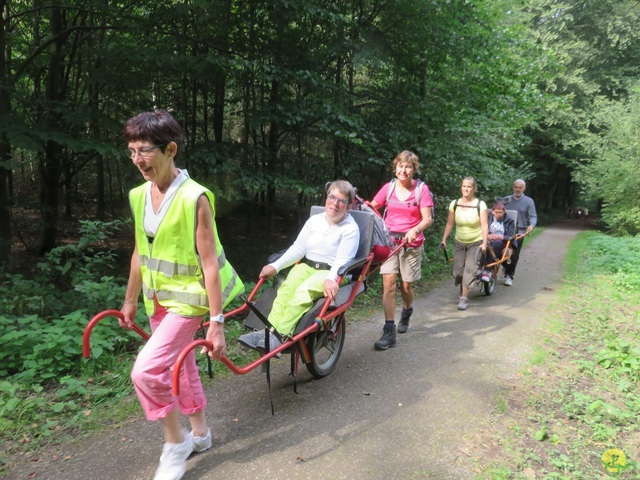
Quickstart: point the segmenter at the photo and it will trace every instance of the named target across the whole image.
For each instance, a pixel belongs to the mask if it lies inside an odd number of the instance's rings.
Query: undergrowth
[[[612,477],[625,478],[640,478],[640,469],[636,463],[640,455],[640,429],[637,420],[640,415],[640,398],[638,394],[640,373],[640,237],[611,237],[600,233],[586,232],[578,235],[568,254],[566,279],[560,290],[557,303],[549,311],[549,320],[536,351],[520,377],[520,384],[508,394],[502,395],[496,408],[491,437],[483,442],[492,448],[479,454],[480,479],[591,479]],[[606,473],[603,459],[610,464]],[[627,463],[622,465],[622,455]]]

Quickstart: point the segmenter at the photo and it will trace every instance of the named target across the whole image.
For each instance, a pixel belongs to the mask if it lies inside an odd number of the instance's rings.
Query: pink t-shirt
[[[388,205],[385,205],[388,190],[391,184],[389,183],[385,184],[375,196],[373,200],[381,207],[386,207],[385,218],[385,223],[390,232],[395,233],[405,233],[419,224],[423,218],[419,209],[433,206],[432,198],[428,186],[423,182],[420,198],[420,205],[416,205],[415,188],[418,182],[413,179],[414,187],[410,195],[406,200],[401,201],[397,198],[395,187],[390,197]],[[422,232],[410,246],[419,246],[423,244],[424,239]]]

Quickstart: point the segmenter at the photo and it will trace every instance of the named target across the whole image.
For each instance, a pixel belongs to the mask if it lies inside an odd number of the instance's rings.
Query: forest
[[[637,183],[633,175],[638,162],[637,129],[639,61],[638,2],[605,0],[543,0],[486,2],[463,0],[344,0],[332,2],[300,0],[185,2],[110,2],[95,1],[32,2],[2,0],[0,91],[0,263],[11,266],[12,248],[19,244],[40,257],[62,243],[59,227],[63,217],[105,221],[121,218],[128,190],[142,181],[123,152],[122,124],[137,112],[161,108],[172,111],[184,127],[185,143],[179,164],[217,194],[220,213],[234,209],[264,212],[268,221],[265,236],[273,235],[274,212],[279,204],[296,205],[303,211],[329,178],[348,178],[367,199],[391,176],[389,164],[398,151],[413,149],[424,164],[420,175],[443,202],[457,193],[460,178],[471,174],[478,179],[481,198],[507,192],[513,178],[525,178],[540,210],[565,209],[579,202],[601,210],[604,223],[613,233],[636,234],[640,226]],[[22,231],[29,226],[37,230],[27,241]],[[238,216],[251,223],[252,214]]]
[[[436,229],[442,228],[446,203],[459,195],[460,179],[471,174],[477,179],[481,200],[510,193],[513,179],[524,178],[541,214],[581,207],[597,213],[605,232],[623,237],[640,233],[640,187],[636,178],[640,160],[640,3],[635,0],[212,0],[204,1],[0,0],[0,336],[0,437],[23,435],[15,419],[34,425],[31,437],[52,435],[52,415],[66,412],[80,416],[84,405],[131,393],[117,356],[135,351],[136,346],[117,326],[96,337],[92,361],[82,364],[79,340],[88,317],[105,308],[121,307],[132,240],[127,193],[144,180],[124,152],[123,125],[130,116],[158,108],[172,112],[184,129],[184,142],[177,163],[216,194],[216,215],[223,242],[234,265],[254,255],[262,259],[287,236],[282,223],[292,231],[322,195],[325,181],[347,178],[367,200],[392,176],[390,162],[402,149],[416,152],[422,165],[419,174],[436,196]],[[239,273],[250,280],[259,265],[251,264]]]

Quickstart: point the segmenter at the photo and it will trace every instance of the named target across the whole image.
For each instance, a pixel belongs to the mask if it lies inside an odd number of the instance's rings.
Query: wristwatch
[[[224,314],[221,313],[221,314],[209,317],[212,322],[223,323],[224,323],[225,319]]]

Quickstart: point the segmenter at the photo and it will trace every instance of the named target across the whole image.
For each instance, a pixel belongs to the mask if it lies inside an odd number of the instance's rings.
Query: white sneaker
[[[459,299],[458,310],[466,310],[468,307],[468,301],[467,297],[460,296]]]
[[[171,443],[164,444],[159,466],[155,473],[154,480],[178,480],[182,478],[186,470],[186,459],[190,456],[194,449],[194,440],[191,434],[183,429],[184,440],[181,444]]]
[[[193,431],[189,433],[193,440],[193,452],[200,453],[209,450],[212,446],[212,441],[211,432],[208,428],[206,436],[202,437],[194,436]]]
[[[512,277],[508,276],[506,276],[504,284],[506,286],[512,286],[513,282],[513,281]]]

